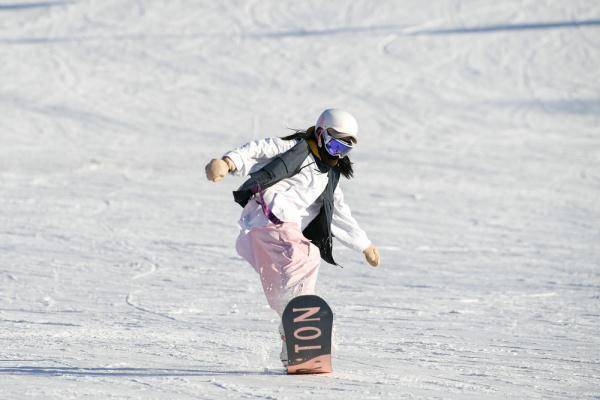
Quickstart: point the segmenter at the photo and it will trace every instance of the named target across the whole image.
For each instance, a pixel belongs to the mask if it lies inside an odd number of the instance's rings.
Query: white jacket
[[[318,214],[322,203],[317,201],[327,186],[328,180],[327,173],[320,172],[316,165],[313,154],[309,154],[303,163],[299,173],[289,178],[283,179],[265,190],[263,195],[273,214],[283,222],[296,222],[303,230]],[[275,156],[292,148],[299,141],[293,140],[285,140],[278,138],[269,138],[251,142],[228,152],[224,155],[230,158],[237,167],[233,174],[239,176],[246,176],[264,166]],[[371,243],[366,234],[360,227],[351,214],[350,208],[344,201],[340,183],[334,191],[334,210],[331,227],[332,234],[344,245],[358,251],[364,251]],[[255,227],[264,226],[270,222],[264,214],[261,206],[254,197],[248,202],[243,211],[239,223],[242,229],[249,230]]]

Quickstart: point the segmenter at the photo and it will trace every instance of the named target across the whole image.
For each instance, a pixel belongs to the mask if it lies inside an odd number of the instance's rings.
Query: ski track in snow
[[[87,1],[0,2],[0,258],[0,385],[3,398],[297,399],[301,397],[358,399],[439,398],[599,399],[600,387],[600,129],[600,4],[593,1],[474,1],[446,0],[424,4],[414,0],[302,2],[272,1],[211,2]],[[335,312],[334,373],[326,376],[287,377],[280,366],[276,316],[267,308],[256,274],[235,254],[236,221],[240,212],[230,193],[242,180],[234,177],[216,185],[205,181],[203,166],[209,159],[251,139],[286,134],[286,128],[305,128],[324,107],[344,107],[358,115],[362,138],[354,156],[357,177],[342,186],[355,216],[382,252],[382,268],[370,269],[357,254],[338,245],[335,251],[344,270],[323,264],[318,288]]]

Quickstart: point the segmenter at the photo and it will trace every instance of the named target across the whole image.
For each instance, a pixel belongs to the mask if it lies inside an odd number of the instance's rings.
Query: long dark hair
[[[332,167],[336,169],[346,178],[350,180],[353,176],[353,170],[352,163],[348,156],[344,156],[338,160],[338,164]],[[293,134],[280,138],[286,140],[292,140],[301,139],[306,140],[310,138],[316,139],[315,132],[315,127],[313,126],[305,130],[296,130]]]

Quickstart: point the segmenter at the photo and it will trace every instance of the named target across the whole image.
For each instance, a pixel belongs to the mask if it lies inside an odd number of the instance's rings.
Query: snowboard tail
[[[328,304],[321,298],[315,295],[302,295],[291,300],[285,308],[282,318],[288,357],[288,365],[287,370],[288,374],[309,374],[328,373],[332,372],[331,351],[331,341],[333,318],[333,314]]]

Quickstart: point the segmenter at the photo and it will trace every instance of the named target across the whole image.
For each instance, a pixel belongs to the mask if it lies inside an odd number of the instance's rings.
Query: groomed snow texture
[[[410,399],[600,399],[600,2],[592,0],[451,0],[219,1],[145,0],[0,1],[0,399]],[[289,134],[288,128],[307,128],[326,107],[348,108],[360,120],[360,143],[353,155],[356,178],[341,183],[354,215],[381,251],[383,264],[375,270],[359,254],[336,244],[335,253],[343,268],[321,265],[318,292],[329,301],[336,316],[335,372],[328,376],[289,377],[280,366],[276,316],[266,305],[257,275],[234,251],[240,209],[230,194],[243,180],[234,176],[213,184],[204,177],[204,163],[249,140]]]

